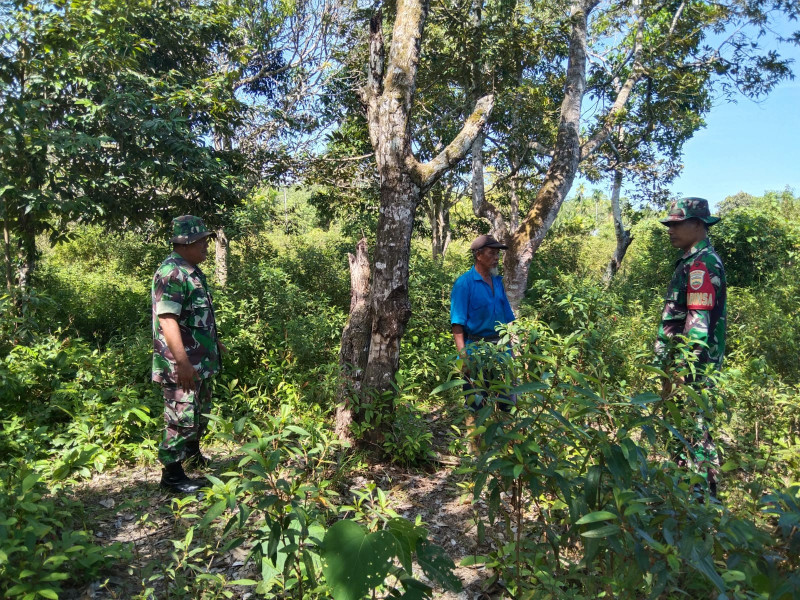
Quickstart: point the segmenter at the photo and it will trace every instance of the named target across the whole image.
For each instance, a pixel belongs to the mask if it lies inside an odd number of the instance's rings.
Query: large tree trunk
[[[420,198],[444,173],[465,156],[475,137],[485,124],[493,106],[493,96],[482,98],[458,135],[441,153],[426,163],[419,163],[412,153],[410,137],[410,115],[415,89],[421,38],[428,7],[428,0],[398,0],[388,66],[384,69],[384,44],[381,25],[382,17],[380,8],[370,21],[370,50],[368,83],[362,94],[380,182],[380,213],[377,231],[371,287],[368,306],[371,313],[371,326],[369,350],[362,385],[362,402],[368,402],[371,394],[389,390],[399,364],[400,343],[411,313],[408,290],[410,247],[414,215]]]
[[[335,431],[340,440],[352,442],[350,427],[352,420],[352,412],[349,399],[361,390],[363,376],[367,363],[371,338],[372,316],[369,303],[370,283],[369,259],[366,239],[362,238],[356,246],[356,255],[348,253],[351,283],[351,301],[348,321],[343,331],[339,358],[342,378],[336,412]]]
[[[610,260],[603,278],[604,284],[609,285],[615,276],[621,265],[627,250],[633,239],[629,231],[624,229],[622,218],[620,203],[620,194],[623,176],[622,171],[618,169],[614,171],[614,175],[611,198],[611,203],[617,244],[614,252]]]
[[[511,307],[517,311],[527,286],[527,273],[533,255],[542,243],[573,183],[581,156],[580,135],[581,106],[586,84],[586,49],[588,12],[593,4],[577,2],[573,5],[571,14],[572,28],[564,97],[561,107],[561,115],[553,157],[542,185],[524,220],[511,237],[509,247],[504,259],[505,273],[511,273],[514,277],[506,283],[506,290]]]
[[[373,316],[371,342],[364,382],[366,387],[379,391],[388,390],[399,365],[400,343],[411,314],[411,308],[408,293],[410,246],[414,215],[419,198],[419,189],[412,181],[410,175],[399,169],[387,169],[381,184],[381,212],[378,224],[370,304]]]
[[[219,227],[216,231],[215,248],[215,277],[217,282],[220,287],[225,287],[227,283],[228,273],[228,261],[229,241],[223,227]]]

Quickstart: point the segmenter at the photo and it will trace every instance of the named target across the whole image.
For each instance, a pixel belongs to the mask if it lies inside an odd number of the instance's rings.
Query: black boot
[[[170,491],[186,494],[192,493],[197,491],[202,487],[208,483],[203,479],[191,479],[187,477],[180,462],[175,462],[166,465],[162,471],[161,487]]]
[[[195,440],[186,442],[187,457],[184,462],[187,467],[203,469],[209,468],[211,460],[201,454],[199,445],[199,441]]]

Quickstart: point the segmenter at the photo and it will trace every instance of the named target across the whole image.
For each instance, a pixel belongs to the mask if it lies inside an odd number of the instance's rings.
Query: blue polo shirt
[[[474,267],[465,273],[456,280],[451,293],[451,324],[458,324],[464,327],[466,335],[470,336],[489,337],[497,335],[495,327],[499,324],[505,324],[513,321],[515,317],[508,301],[502,281],[502,276],[492,276],[493,290],[484,280]]]

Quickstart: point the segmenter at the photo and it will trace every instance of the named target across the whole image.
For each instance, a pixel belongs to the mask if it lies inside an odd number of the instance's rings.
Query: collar
[[[710,246],[710,241],[708,237],[698,242],[691,248],[681,256],[679,260],[683,261],[697,254],[702,250]]]
[[[483,281],[485,284],[485,281],[482,276],[477,270],[474,265],[473,265],[470,271],[472,274],[472,278],[477,281]],[[490,274],[490,279],[494,282],[500,275],[494,275]]]
[[[197,265],[192,264],[185,259],[179,254],[173,250],[168,258],[173,260],[177,265],[187,270],[188,273],[191,274],[195,272],[202,274],[202,272]]]

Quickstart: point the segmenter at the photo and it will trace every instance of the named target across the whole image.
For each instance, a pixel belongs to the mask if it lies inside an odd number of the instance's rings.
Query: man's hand
[[[217,341],[219,350],[222,355],[226,355],[230,352],[222,341]]]
[[[465,348],[466,344],[466,335],[463,326],[458,324],[452,324],[451,329],[459,358],[463,361],[461,369],[462,373],[469,378],[470,372],[466,359],[467,357],[467,353]]]
[[[197,372],[188,360],[176,364],[177,376],[177,382],[185,392],[194,391],[199,380]]]
[[[176,371],[177,382],[184,391],[188,392],[196,389],[196,383],[199,379],[199,375],[191,364],[184,348],[177,317],[171,314],[163,314],[159,316],[159,320],[164,336],[165,340],[176,363]]]

